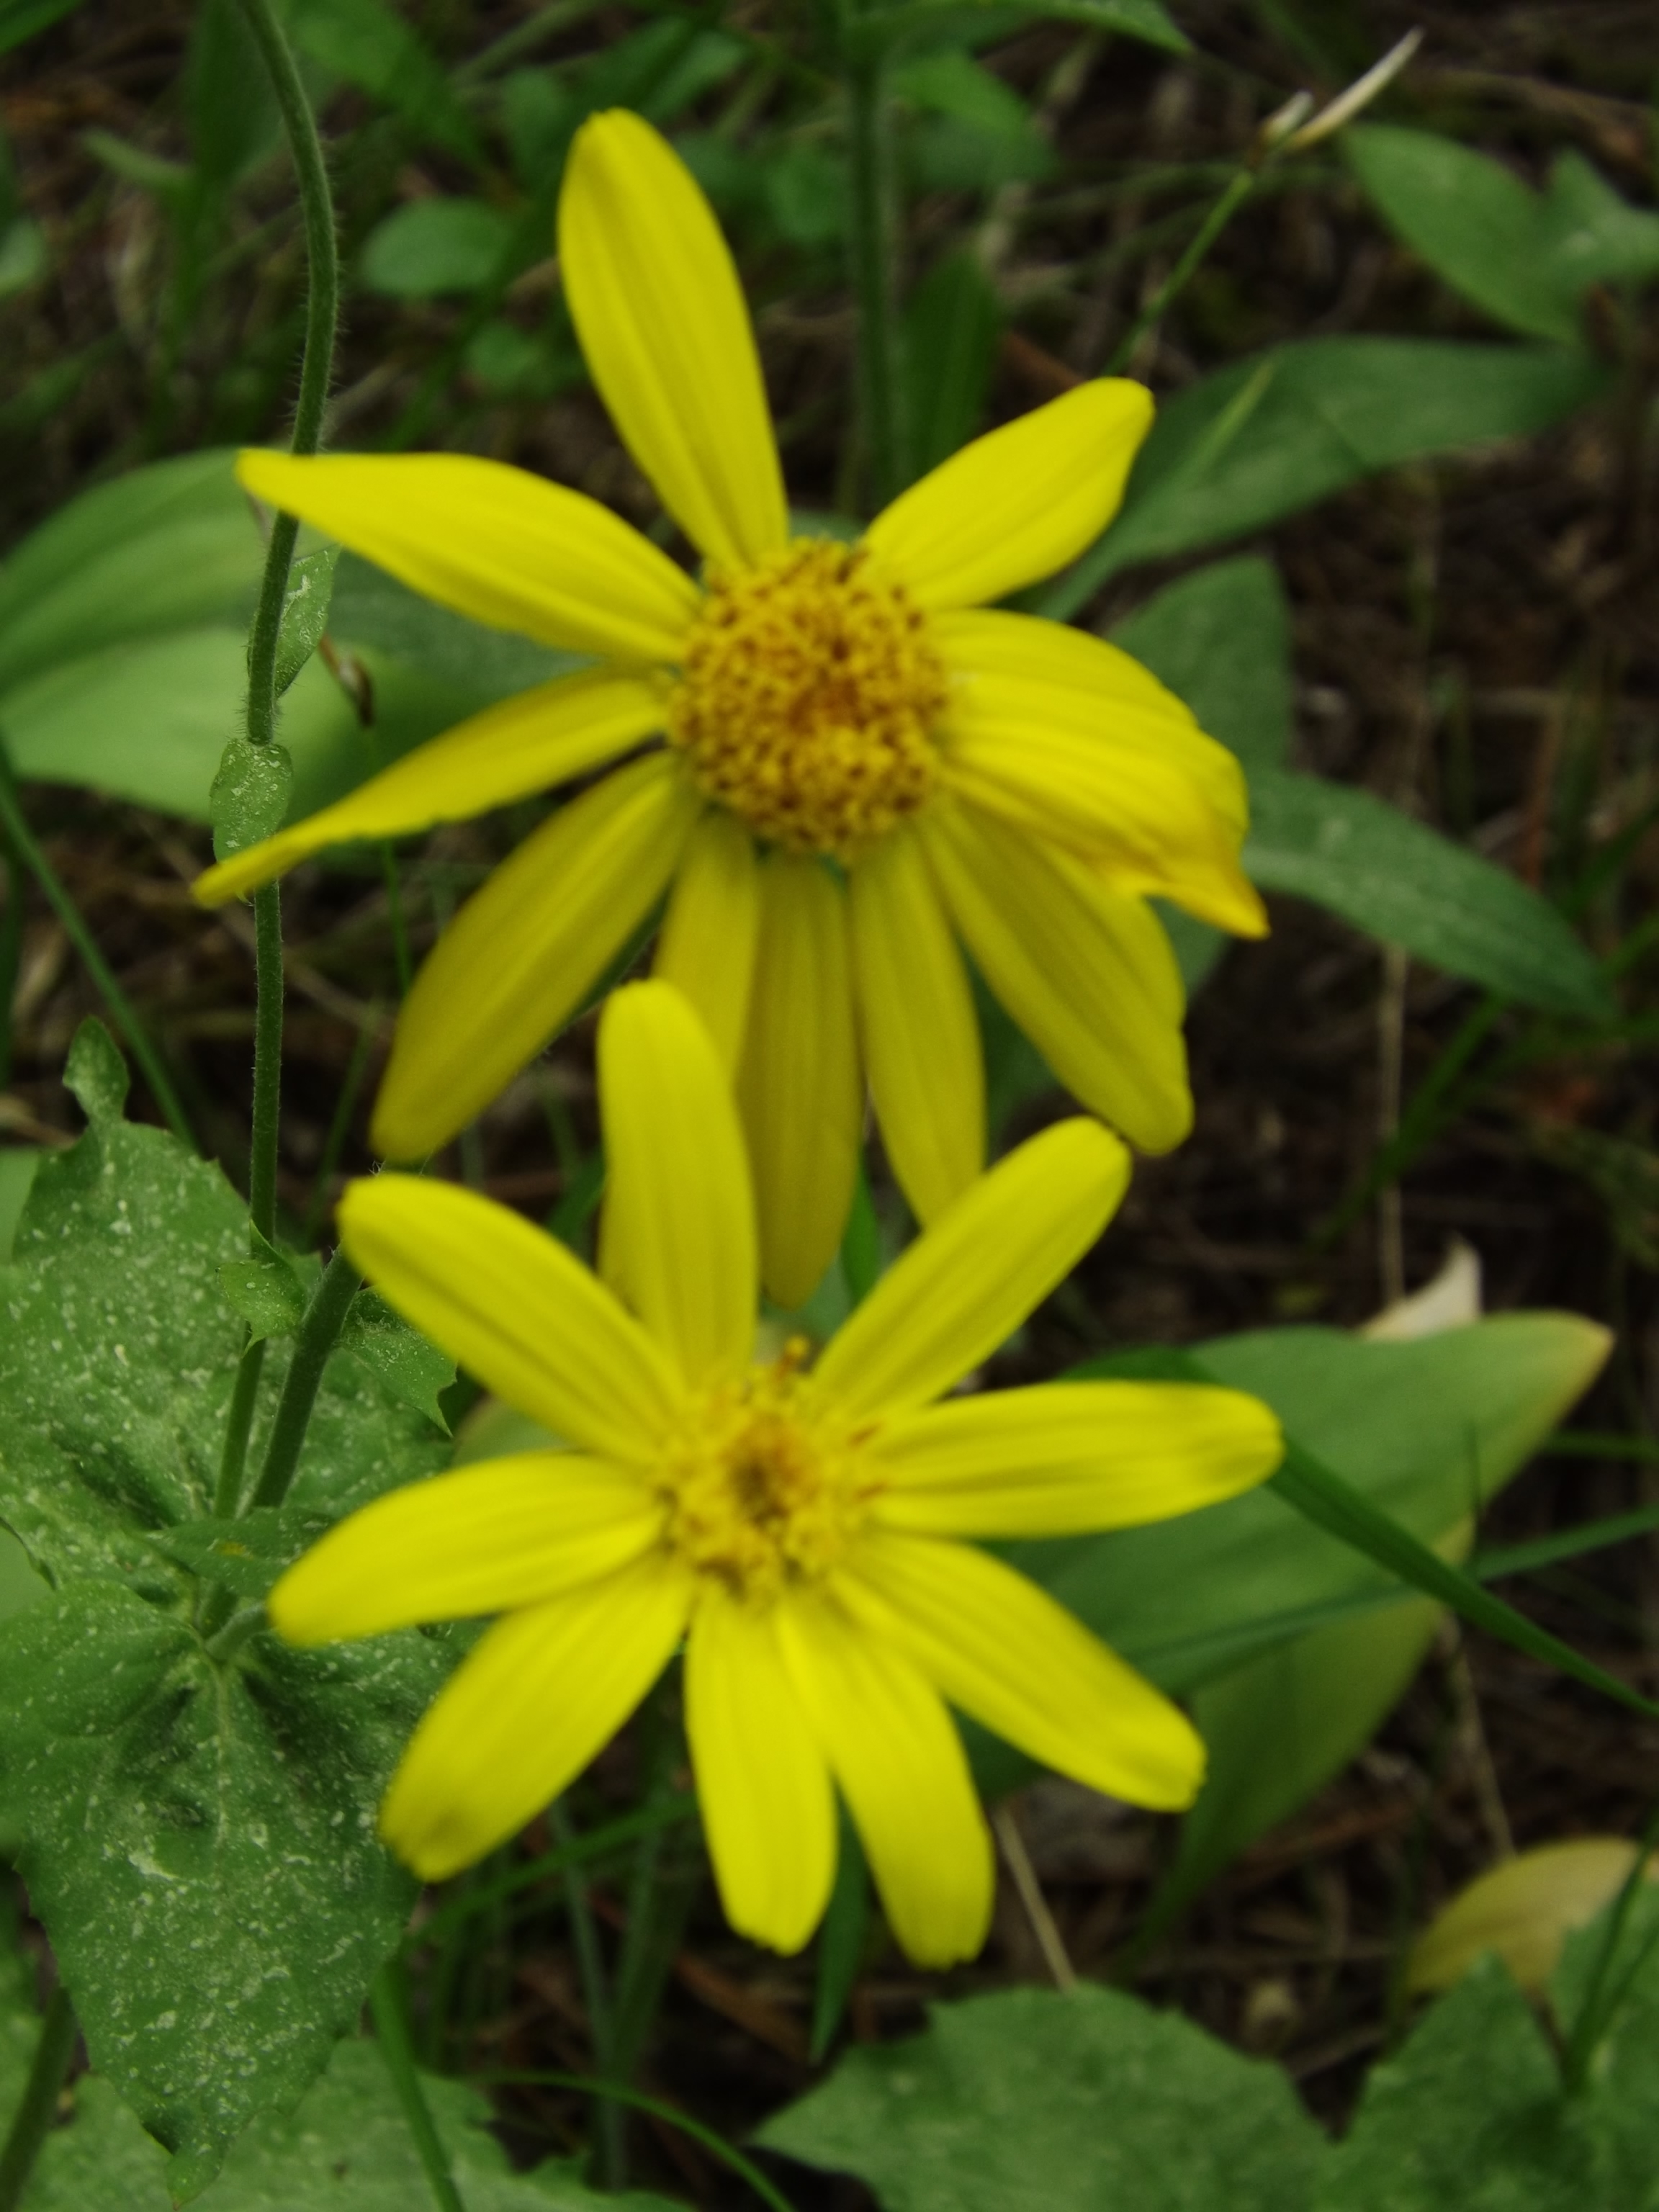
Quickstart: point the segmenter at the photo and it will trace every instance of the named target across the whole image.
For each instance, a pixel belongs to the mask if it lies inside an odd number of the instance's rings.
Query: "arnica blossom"
[[[1258,1401],[1224,1388],[1109,1382],[1048,1385],[933,1403],[995,1349],[1095,1241],[1126,1187],[1128,1154],[1097,1121],[1073,1119],[1030,1139],[968,1189],[913,1243],[813,1362],[800,1340],[756,1358],[757,1225],[746,1148],[716,1050],[681,994],[655,980],[614,994],[599,1028],[599,1085],[609,1178],[598,1277],[523,1218],[463,1188],[390,1172],[351,1184],[339,1210],[344,1248],[392,1303],[497,1395],[569,1443],[467,1466],[386,1496],[340,1523],[277,1583],[269,1613],[283,1637],[307,1644],[447,1619],[498,1613],[421,1723],[383,1802],[382,1834],[424,1879],[447,1878],[505,1839],[586,1766],[684,1643],[684,1712],[704,1827],[726,1911],[737,1929],[786,1952],[800,1947],[822,1916],[834,1876],[838,1790],[860,1833],[890,1925],[914,1959],[937,1966],[972,1954],[984,1939],[994,1886],[989,1838],[947,1700],[1046,1764],[1107,1793],[1158,1808],[1188,1804],[1202,1777],[1203,1746],[1183,1715],[1025,1577],[961,1538],[1027,1536],[1124,1526],[1182,1513],[1258,1482],[1280,1458],[1278,1423]]]
[[[638,116],[613,111],[586,124],[570,155],[557,225],[563,286],[589,367],[624,442],[704,563],[701,581],[596,501],[507,465],[465,456],[241,456],[242,484],[467,617],[599,659],[592,668],[507,700],[408,756],[344,799],[206,872],[197,894],[209,904],[248,890],[330,842],[413,832],[608,770],[534,832],[462,909],[423,967],[402,1014],[372,1126],[383,1158],[419,1161],[477,1115],[544,1045],[667,896],[654,969],[693,999],[737,1080],[760,1194],[764,1280],[786,1307],[807,1296],[836,1249],[850,1202],[867,1084],[894,1171],[920,1220],[934,1219],[984,1164],[984,1083],[979,1030],[961,946],[1076,1098],[1149,1152],[1176,1145],[1190,1126],[1179,974],[1148,893],[1234,932],[1260,933],[1263,911],[1237,860],[1247,812],[1238,764],[1138,662],[1087,633],[987,605],[1058,569],[1095,538],[1115,509],[1152,402],[1134,381],[1097,380],[976,441],[892,502],[854,544],[793,533],[755,343],[737,273],[712,212],[680,159]]]

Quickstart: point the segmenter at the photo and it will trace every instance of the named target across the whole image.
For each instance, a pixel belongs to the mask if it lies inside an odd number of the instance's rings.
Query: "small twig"
[[[994,1831],[1018,1893],[1056,1987],[1063,1992],[1075,1989],[1078,1979],[1025,1847],[1012,1806],[1006,1803],[997,1808],[991,1818]]]

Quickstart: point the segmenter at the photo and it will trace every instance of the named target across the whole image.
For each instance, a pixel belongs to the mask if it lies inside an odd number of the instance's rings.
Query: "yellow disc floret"
[[[665,1532],[667,1543],[694,1571],[717,1577],[738,1596],[763,1603],[782,1594],[787,1587],[821,1577],[839,1561],[881,1485],[861,1463],[856,1445],[815,1407],[800,1370],[807,1346],[797,1338],[775,1361],[753,1367],[740,1380],[709,1389],[686,1428],[667,1449],[661,1465],[658,1487],[668,1512]]]
[[[923,614],[899,583],[884,575],[862,547],[811,538],[796,540],[752,568],[714,574],[684,650],[681,678],[669,706],[669,733],[708,794],[739,815],[757,834],[794,853],[822,853],[848,860],[927,799],[939,765],[934,730],[946,698],[945,676]]]

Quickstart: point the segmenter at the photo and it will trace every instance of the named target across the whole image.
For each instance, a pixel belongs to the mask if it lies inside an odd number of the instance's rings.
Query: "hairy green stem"
[[[82,915],[34,838],[23,815],[8,751],[0,737],[0,823],[14,854],[28,868],[94,982],[140,1067],[171,1131],[192,1151],[197,1149],[192,1132],[156,1049],[100,950]]]
[[[453,2177],[448,2154],[441,2141],[425,2100],[416,2064],[408,2019],[405,1987],[400,1965],[394,1959],[380,1967],[371,1986],[370,2002],[378,2041],[396,2094],[440,2212],[465,2212],[465,2204]]]
[[[260,1475],[251,1501],[252,1507],[273,1507],[283,1504],[295,1474],[323,1372],[362,1279],[341,1250],[337,1249],[322,1275],[300,1323]]]
[[[69,1993],[60,1983],[48,2001],[29,2074],[0,2155],[0,2212],[16,2212],[53,2118],[58,2098],[76,2046],[77,2027]]]
[[[908,447],[893,276],[896,247],[891,130],[884,64],[878,59],[848,61],[845,76],[850,161],[849,237],[852,281],[857,306],[860,400],[876,503],[880,506],[896,495],[909,481]]]

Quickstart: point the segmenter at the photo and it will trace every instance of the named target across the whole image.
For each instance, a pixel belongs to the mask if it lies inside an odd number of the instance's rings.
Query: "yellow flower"
[[[392,1173],[352,1184],[339,1209],[344,1247],[392,1303],[500,1396],[572,1444],[476,1464],[389,1495],[343,1522],[278,1582],[269,1613],[283,1636],[306,1644],[443,1619],[499,1613],[417,1729],[382,1808],[383,1835],[424,1879],[447,1878],[506,1838],[588,1764],[685,1640],[684,1708],[703,1820],[724,1905],[736,1929],[787,1952],[807,1941],[833,1881],[837,1789],[860,1829],[890,1925],[913,1958],[935,1966],[972,1954],[984,1938],[992,1894],[991,1848],[946,1699],[1048,1765],[1113,1795],[1161,1808],[1188,1804],[1201,1779],[1203,1747],[1184,1716],[1031,1583],[959,1537],[1015,1537],[1128,1525],[1186,1511],[1254,1485],[1280,1457],[1279,1425],[1259,1401],[1223,1388],[1111,1382],[1052,1385],[931,1403],[994,1351],[1095,1241],[1126,1186],[1127,1153],[1097,1122],[1073,1119],[1029,1141],[959,1197],[908,1250],[811,1366],[798,1342],[769,1362],[753,1359],[757,1267],[754,1199],[743,1139],[716,1051],[682,994],[655,981],[614,994],[599,1025],[599,1082],[609,1176],[599,1280],[552,1238],[466,1188]]]
[[[1237,763],[1139,663],[1090,634],[985,605],[1057,569],[1093,540],[1115,510],[1152,403],[1133,381],[1097,380],[974,442],[890,505],[855,545],[792,535],[754,340],[736,272],[711,210],[672,149],[638,116],[617,111],[592,119],[575,139],[560,204],[558,246],[567,297],[592,373],[630,451],[706,564],[701,584],[596,501],[503,465],[462,455],[240,459],[243,484],[477,621],[599,658],[593,669],[505,701],[410,755],[343,800],[206,872],[197,893],[208,904],[250,890],[329,842],[411,832],[608,769],[532,835],[467,904],[425,964],[404,1010],[373,1123],[382,1158],[420,1160],[476,1115],[544,1046],[667,893],[655,969],[691,996],[738,1083],[760,1194],[763,1279],[786,1307],[808,1295],[836,1249],[851,1197],[867,1080],[893,1169],[920,1220],[932,1221],[983,1165],[983,1074],[978,1030],[959,943],[1073,1095],[1146,1151],[1171,1148],[1190,1126],[1178,971],[1147,893],[1244,934],[1265,928],[1260,902],[1237,865],[1246,801]]]

